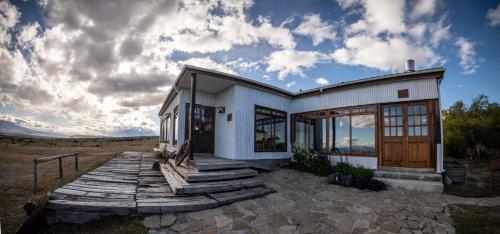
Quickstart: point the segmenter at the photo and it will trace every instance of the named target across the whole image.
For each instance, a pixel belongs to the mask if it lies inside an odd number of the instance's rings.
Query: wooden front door
[[[408,103],[404,104],[383,105],[383,134],[382,157],[381,164],[384,166],[396,166],[405,167],[428,168],[432,167],[431,162],[431,144],[429,130],[429,112],[427,103]]]
[[[214,153],[214,136],[215,122],[214,115],[215,111],[214,107],[204,106],[200,105],[196,105],[195,110],[195,123],[193,135],[193,149],[194,153]],[[189,102],[186,106],[186,123],[189,124]],[[186,128],[185,134],[186,140],[189,136],[189,130],[187,124],[185,130]]]

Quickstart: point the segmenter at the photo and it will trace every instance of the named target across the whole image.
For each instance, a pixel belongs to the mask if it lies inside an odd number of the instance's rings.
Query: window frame
[[[178,129],[176,129],[176,122],[178,126],[179,116],[179,106],[177,106],[174,108],[173,121],[173,125],[172,127],[173,131],[172,140],[172,144],[177,147],[178,139],[176,139],[176,134],[175,134]],[[178,138],[178,135],[177,136]]]
[[[295,143],[296,138],[295,133],[295,125],[297,120],[320,119],[325,118],[327,123],[327,152],[320,152],[335,155],[340,153],[331,152],[335,144],[335,139],[336,137],[334,123],[331,122],[336,117],[349,117],[349,152],[343,152],[339,155],[356,156],[367,156],[378,157],[379,144],[378,139],[378,132],[379,120],[377,104],[369,104],[367,105],[363,105],[326,109],[315,111],[292,114],[291,118],[292,120],[291,126],[294,128],[291,131],[291,142]],[[375,123],[374,127],[375,135],[375,148],[373,152],[352,152],[352,120],[351,116],[356,116],[358,115],[373,115]]]
[[[288,152],[288,135],[287,137],[288,131],[288,113],[285,111],[283,111],[271,108],[258,105],[254,105],[254,124],[253,122],[254,128],[254,152],[258,153],[267,152]],[[267,115],[266,114],[261,113],[257,113],[257,109],[261,109],[268,110],[272,112],[275,112],[283,114],[281,115],[274,115],[273,113],[269,114],[268,113],[269,116],[283,118],[284,116],[285,122],[284,135],[285,137],[284,142],[285,146],[284,149],[280,150],[276,150],[276,142],[274,145],[275,150],[271,150],[267,149],[263,150],[259,150],[257,147],[257,114],[263,115]],[[275,135],[275,127],[273,128],[274,132],[273,134]],[[273,123],[273,127],[275,124],[277,123]]]

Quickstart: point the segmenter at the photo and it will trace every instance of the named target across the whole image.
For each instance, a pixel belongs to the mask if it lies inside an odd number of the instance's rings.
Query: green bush
[[[339,172],[345,175],[352,175],[354,179],[365,179],[367,180],[373,177],[373,173],[371,170],[361,167],[356,167],[344,162],[339,163],[335,166],[331,166],[331,163],[327,157],[320,156],[316,156],[311,153],[307,150],[299,148],[294,148],[293,161],[291,162],[291,166],[296,169],[308,172],[320,176],[327,176],[332,173]]]
[[[354,179],[364,180],[368,180],[372,178],[374,173],[370,170],[363,167],[356,167],[344,162],[341,162],[336,164],[336,165],[332,167],[334,173],[335,172],[339,172],[345,175],[352,175]]]
[[[293,161],[291,162],[291,166],[296,169],[309,172],[319,176],[328,176],[332,172],[332,168],[329,160],[325,157],[319,157],[314,155],[308,151],[300,148],[294,148]]]

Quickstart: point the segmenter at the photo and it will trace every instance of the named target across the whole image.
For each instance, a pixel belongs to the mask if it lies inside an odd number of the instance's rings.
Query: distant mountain
[[[0,120],[0,133],[5,135],[26,136],[33,136],[54,137],[66,137],[64,134],[56,133],[55,132],[43,131],[34,130],[26,127],[24,127],[12,122],[4,120]]]

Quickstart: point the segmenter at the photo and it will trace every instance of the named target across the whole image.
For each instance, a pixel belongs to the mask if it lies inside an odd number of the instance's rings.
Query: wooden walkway
[[[175,195],[161,171],[152,170],[152,165],[155,160],[153,153],[137,152],[124,152],[109,161],[102,166],[86,173],[76,180],[56,190],[47,204],[47,219],[48,223],[65,222],[81,223],[98,219],[103,216],[114,215],[136,215],[156,213],[169,213],[193,211],[211,208],[234,202],[263,196],[274,191],[264,187],[258,187],[242,190],[236,190],[217,193],[194,194],[188,195]]]

